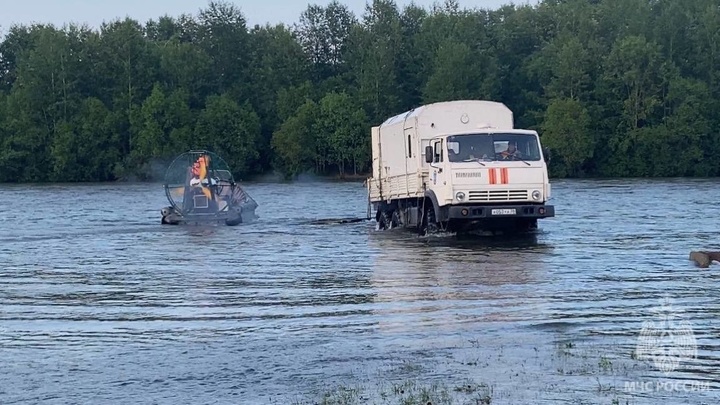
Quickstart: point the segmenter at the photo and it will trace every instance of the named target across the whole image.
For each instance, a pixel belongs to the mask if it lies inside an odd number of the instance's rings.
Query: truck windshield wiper
[[[482,165],[483,166],[487,166],[482,162],[482,158],[477,158],[479,159],[467,159],[462,162],[470,162],[474,161]]]
[[[516,158],[519,160],[526,164],[526,165],[530,166],[532,165],[528,162],[520,158]]]
[[[529,166],[530,166],[532,165],[528,162],[517,156],[513,155],[513,158],[522,162]]]

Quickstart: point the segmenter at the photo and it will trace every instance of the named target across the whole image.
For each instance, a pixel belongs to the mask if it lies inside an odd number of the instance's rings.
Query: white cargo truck
[[[378,127],[372,127],[372,177],[367,180],[369,199],[376,213],[375,218],[380,229],[400,227],[415,228],[422,234],[444,231],[460,233],[469,232],[494,232],[508,233],[521,232],[537,228],[538,219],[555,216],[554,207],[547,203],[551,195],[546,162],[537,131],[514,128],[513,112],[502,103],[482,100],[459,100],[428,104],[389,118]]]

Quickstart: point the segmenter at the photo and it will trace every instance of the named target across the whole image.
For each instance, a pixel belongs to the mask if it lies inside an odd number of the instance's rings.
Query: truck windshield
[[[529,134],[497,133],[493,134],[466,134],[450,136],[447,139],[448,156],[450,162],[483,161],[508,160],[511,161],[540,161],[540,155],[539,147],[536,136]]]

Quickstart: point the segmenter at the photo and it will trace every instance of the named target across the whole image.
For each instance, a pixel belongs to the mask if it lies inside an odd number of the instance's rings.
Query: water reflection
[[[470,238],[459,240],[453,236],[421,238],[401,230],[370,233],[369,244],[376,252],[373,259],[371,283],[376,293],[375,302],[379,304],[374,311],[381,329],[395,332],[428,330],[440,327],[458,332],[470,330],[477,331],[479,324],[486,322],[509,322],[536,317],[543,297],[536,297],[533,286],[547,280],[547,258],[552,252],[552,246],[538,242],[538,235],[489,239],[485,238]]]
[[[454,236],[421,238],[410,235],[399,230],[370,233],[369,245],[378,252],[374,260],[374,272],[377,277],[395,279],[394,274],[403,272],[412,275],[419,281],[442,277],[456,283],[455,288],[470,284],[486,285],[525,284],[541,277],[553,249],[551,245],[539,242],[538,235],[530,235],[523,237],[508,237],[491,239],[479,238],[456,239]]]

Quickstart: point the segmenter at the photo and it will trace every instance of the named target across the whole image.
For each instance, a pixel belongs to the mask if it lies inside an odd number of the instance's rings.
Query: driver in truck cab
[[[517,150],[515,141],[509,141],[508,144],[507,149],[504,151],[500,152],[500,157],[504,160],[508,160],[514,157],[520,157],[520,152]]]

